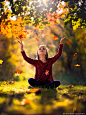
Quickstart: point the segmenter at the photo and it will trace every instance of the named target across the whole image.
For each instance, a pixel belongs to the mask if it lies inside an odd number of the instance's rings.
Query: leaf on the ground
[[[30,104],[32,101],[32,99],[24,99],[21,101],[21,105]]]
[[[33,89],[31,89],[28,91],[33,93],[39,90],[35,88]]]
[[[73,85],[69,85],[69,88],[74,88],[74,86]]]

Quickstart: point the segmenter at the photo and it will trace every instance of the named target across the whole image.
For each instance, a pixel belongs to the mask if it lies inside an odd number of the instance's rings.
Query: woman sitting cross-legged
[[[29,57],[27,57],[25,51],[23,49],[23,44],[21,39],[21,42],[19,42],[21,45],[21,52],[24,59],[25,60],[29,63],[33,65],[33,67],[34,65],[36,69],[36,73],[34,78],[30,78],[28,79],[28,83],[33,87],[37,87],[48,88],[52,88],[52,89],[57,87],[62,83],[58,80],[55,80],[55,82],[52,76],[52,66],[60,57],[62,53],[63,45],[63,41],[66,37],[62,38],[61,38],[59,47],[58,52],[54,57],[48,58],[48,54],[47,49],[45,45],[40,45],[37,51],[37,53],[38,59],[33,59]]]

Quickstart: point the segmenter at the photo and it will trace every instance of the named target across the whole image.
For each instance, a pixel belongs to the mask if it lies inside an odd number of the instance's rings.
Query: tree
[[[36,1],[32,0],[32,1],[27,0],[29,1],[25,0],[17,0],[15,1],[11,0],[7,0],[10,2],[11,10],[12,10],[10,13],[7,6],[6,5],[4,9],[4,6],[6,3],[4,0],[0,2],[1,6],[1,10],[2,9],[0,13],[1,17],[0,19],[0,23],[11,16],[17,15],[15,16],[21,16],[24,21],[25,24],[36,26],[41,29],[43,29],[43,25],[49,24],[47,25],[49,25],[53,22],[57,23],[58,25],[58,20],[57,20],[60,16],[65,14],[65,12],[67,12],[66,4],[62,4],[61,1],[55,2],[49,0],[45,1]],[[63,10],[62,12],[58,13],[60,9]]]
[[[73,30],[76,30],[78,28],[83,28],[85,26],[86,28],[86,0],[65,0],[63,1],[68,2],[69,12],[68,12],[65,20],[64,21],[65,26],[69,23],[71,23],[73,27]]]

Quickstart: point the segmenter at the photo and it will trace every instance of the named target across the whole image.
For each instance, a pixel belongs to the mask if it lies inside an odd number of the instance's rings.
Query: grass
[[[12,81],[7,84],[7,82],[6,81],[2,82],[0,82],[0,115],[17,115],[15,114],[22,115],[32,115],[30,114],[37,115],[42,115],[46,114],[53,115],[63,115],[65,113],[84,113],[84,115],[85,115],[86,109],[86,87],[81,85],[76,86],[66,85],[60,85],[57,89],[56,87],[57,93],[55,90],[51,89],[46,89],[41,88],[41,94],[37,95],[36,96],[35,89],[31,94],[30,91],[28,89],[29,84],[28,84],[27,80],[23,81],[13,82]]]
[[[68,73],[64,72],[59,72],[61,73],[58,73],[53,76],[56,81],[57,79],[61,81],[61,84],[66,85],[71,85],[69,84],[74,85],[82,85],[86,86],[86,79],[85,75],[84,75],[80,73],[76,73],[72,72]]]

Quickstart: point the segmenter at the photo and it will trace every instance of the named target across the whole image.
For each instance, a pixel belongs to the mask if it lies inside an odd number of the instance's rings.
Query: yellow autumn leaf
[[[2,64],[3,60],[0,60],[0,64]]]
[[[75,26],[77,25],[73,26],[73,30],[76,30],[78,28]]]
[[[65,15],[61,15],[61,18],[65,17]]]

